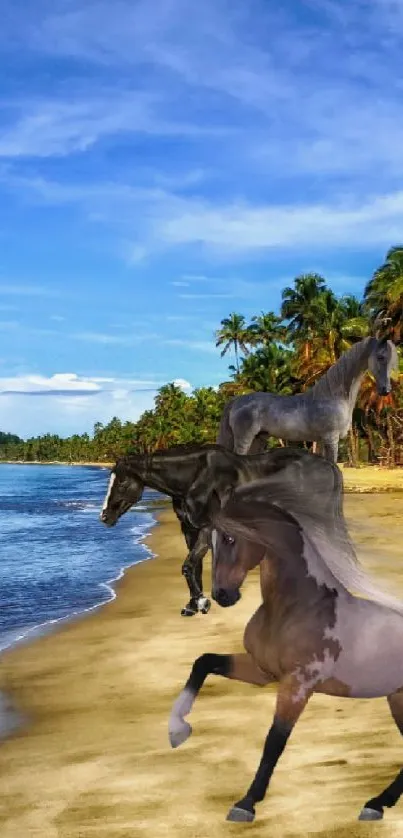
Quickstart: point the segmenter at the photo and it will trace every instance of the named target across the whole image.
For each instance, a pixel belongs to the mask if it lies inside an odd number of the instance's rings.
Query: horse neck
[[[347,399],[351,405],[355,404],[363,377],[368,367],[369,357],[373,350],[375,338],[367,337],[355,345],[347,352],[342,355],[338,362],[331,367],[319,380],[309,392],[312,398],[341,396]]]
[[[290,553],[286,560],[273,555],[267,552],[260,564],[260,583],[263,602],[271,611],[275,608],[286,611],[291,604],[295,605],[299,603],[309,607],[309,602],[322,597],[327,589],[334,589],[340,592],[344,587],[338,581],[327,566],[318,558],[311,556],[309,563],[297,553]]]
[[[129,458],[128,469],[128,473],[131,472],[140,478],[145,485],[153,489],[169,496],[184,494],[196,475],[198,462],[195,456],[182,457],[174,461],[170,457],[146,455],[136,455],[132,458]]]

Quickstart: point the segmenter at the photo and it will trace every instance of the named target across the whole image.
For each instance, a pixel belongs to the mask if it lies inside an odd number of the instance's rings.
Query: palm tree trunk
[[[239,373],[239,365],[238,348],[238,344],[236,340],[234,342],[234,346],[236,365],[236,369],[238,375]]]
[[[370,463],[374,463],[376,460],[376,450],[375,446],[373,433],[372,429],[369,423],[367,423],[365,429],[367,437],[368,451],[368,459]]]
[[[357,451],[356,440],[353,426],[349,429],[348,436],[348,449],[350,464],[355,467],[357,464]]]
[[[390,453],[390,457],[389,466],[394,468],[395,464],[395,443],[391,418],[389,414],[386,416],[387,436],[389,445]]]

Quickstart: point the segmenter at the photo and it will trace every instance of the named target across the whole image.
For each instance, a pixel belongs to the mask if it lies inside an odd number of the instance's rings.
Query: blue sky
[[[308,269],[324,273],[335,292],[359,292],[390,246],[402,240],[403,204],[403,66],[401,58],[403,4],[402,0],[242,0],[114,0],[70,0],[4,1],[0,34],[0,428],[26,436],[49,431],[64,434],[91,430],[95,420],[107,421],[114,415],[134,420],[153,403],[156,388],[168,380],[179,380],[185,388],[216,384],[227,377],[227,364],[214,347],[213,333],[222,318],[234,310],[250,315],[279,307],[281,288]]]

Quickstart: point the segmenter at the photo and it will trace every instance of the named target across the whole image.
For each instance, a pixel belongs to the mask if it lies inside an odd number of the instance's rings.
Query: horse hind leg
[[[234,438],[234,453],[241,455],[245,455],[251,453],[260,453],[262,450],[262,440],[257,441],[261,434],[260,424],[251,412],[246,410],[242,411],[240,410],[237,415],[232,427]],[[252,447],[259,449],[252,452]]]
[[[268,449],[267,448],[267,444],[269,436],[266,432],[261,432],[254,438],[250,446],[248,453],[252,455],[255,454],[259,454],[266,453]]]
[[[403,792],[403,768],[389,786],[385,789],[377,796],[367,801],[364,806],[359,816],[359,820],[366,821],[383,819],[384,807],[391,808],[397,803]],[[387,697],[388,702],[392,716],[402,736],[403,734],[403,689]]]

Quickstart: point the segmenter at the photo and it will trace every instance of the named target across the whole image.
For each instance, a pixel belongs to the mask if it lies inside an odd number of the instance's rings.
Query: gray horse
[[[268,436],[294,441],[312,441],[322,443],[322,455],[333,463],[337,462],[339,440],[346,436],[351,426],[353,411],[363,377],[367,370],[374,374],[378,395],[387,395],[391,390],[390,374],[398,367],[398,357],[395,345],[385,338],[366,337],[342,355],[338,362],[327,371],[312,388],[301,394],[283,396],[262,392],[258,392],[236,397],[224,408],[217,439],[217,443],[239,454],[256,453],[265,445]]]

